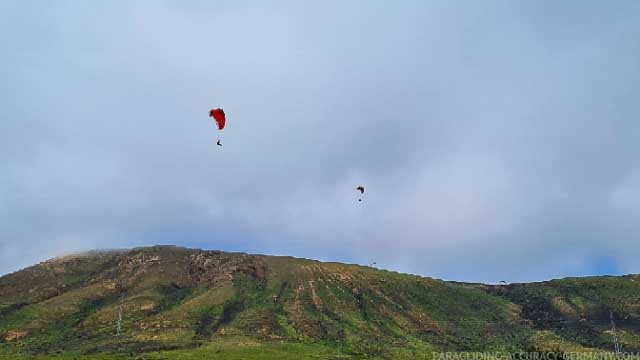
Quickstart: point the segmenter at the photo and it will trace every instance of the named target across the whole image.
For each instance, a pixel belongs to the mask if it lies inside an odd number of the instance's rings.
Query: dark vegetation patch
[[[30,304],[27,303],[12,303],[14,304],[0,305],[0,319],[2,319],[6,318],[11,314],[12,314],[26,306]]]
[[[203,313],[197,323],[195,331],[198,338],[203,339],[207,339],[211,337],[222,327],[232,322],[245,307],[244,302],[240,299],[232,299],[226,301],[221,305],[212,306]]]
[[[157,312],[161,312],[167,310],[172,307],[180,304],[183,300],[192,295],[193,291],[193,287],[181,287],[174,283],[170,283],[172,284],[157,287],[159,291],[162,296],[162,298],[157,309]]]

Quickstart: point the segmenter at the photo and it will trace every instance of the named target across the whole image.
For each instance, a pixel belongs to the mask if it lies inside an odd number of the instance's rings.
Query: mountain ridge
[[[456,280],[451,280],[443,278],[432,277],[427,275],[399,271],[376,267],[369,266],[357,263],[351,263],[327,260],[321,260],[296,256],[253,253],[238,251],[230,251],[214,249],[206,249],[192,248],[167,244],[157,244],[159,245],[140,246],[129,248],[102,248],[73,252],[55,256],[51,258],[23,268],[0,275],[0,277],[6,276],[47,262],[58,260],[64,260],[65,258],[84,257],[102,253],[123,253],[142,249],[169,248],[183,249],[201,251],[206,251],[253,256],[278,257],[312,261],[330,264],[339,264],[351,266],[358,266],[377,269],[394,273],[444,281],[449,283],[453,283],[475,285],[500,286],[506,286],[503,284],[497,283]],[[627,274],[611,275],[613,274],[567,276],[540,280],[508,282],[506,284],[533,284],[576,279],[618,278],[633,276],[640,276],[640,273],[625,273]]]

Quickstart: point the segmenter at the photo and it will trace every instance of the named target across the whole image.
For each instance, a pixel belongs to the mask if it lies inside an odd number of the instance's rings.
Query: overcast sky
[[[0,275],[51,257],[80,250],[163,244],[254,253],[277,254],[361,264],[376,262],[378,267],[445,279],[488,282],[540,280],[568,276],[640,272],[640,1],[289,1],[48,1],[0,0]],[[222,148],[216,146],[217,131],[208,117],[208,109],[220,106],[228,113]],[[357,202],[356,185],[366,186],[363,202]]]

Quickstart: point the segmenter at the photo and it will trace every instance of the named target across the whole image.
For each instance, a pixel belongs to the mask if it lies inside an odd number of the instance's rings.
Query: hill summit
[[[155,246],[125,250],[95,251],[55,258],[0,278],[0,355],[15,357],[39,354],[117,358],[143,353],[145,359],[216,358],[358,358],[428,358],[435,351],[612,351],[616,339],[624,351],[640,351],[640,276],[572,278],[528,284],[491,285],[450,282],[358,266],[294,258],[180,248],[172,246]]]

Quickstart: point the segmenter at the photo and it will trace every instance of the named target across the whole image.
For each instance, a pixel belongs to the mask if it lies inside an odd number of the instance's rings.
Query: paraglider
[[[363,186],[362,185],[358,185],[360,186],[356,187],[356,190],[359,191],[361,195],[363,194],[365,190]],[[358,201],[361,202],[362,200],[361,196],[359,199],[358,197]]]
[[[224,129],[226,122],[226,116],[224,110],[221,108],[214,108],[216,109],[211,109],[209,113],[209,116],[213,118],[217,125],[219,132],[219,137],[217,143],[218,146],[222,146],[222,144],[220,138],[220,134],[223,129]]]

